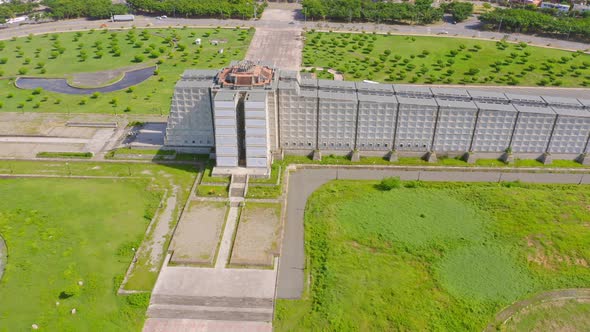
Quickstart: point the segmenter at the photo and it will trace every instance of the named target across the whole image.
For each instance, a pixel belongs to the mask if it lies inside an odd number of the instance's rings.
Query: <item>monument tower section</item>
[[[216,158],[217,162],[213,174],[231,174],[244,172],[253,176],[269,176],[272,159],[271,151],[277,148],[277,132],[276,87],[275,70],[270,67],[247,61],[232,64],[219,73],[212,91],[215,96],[213,106]]]

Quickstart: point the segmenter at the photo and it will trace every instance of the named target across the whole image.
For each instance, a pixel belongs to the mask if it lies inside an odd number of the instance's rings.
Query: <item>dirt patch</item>
[[[547,247],[553,244],[551,241],[547,241],[535,236],[528,236],[526,239],[527,245],[532,251],[527,257],[528,261],[536,264],[550,270],[556,269],[558,265],[565,264],[569,266],[574,265],[585,267],[589,266],[588,262],[583,258],[564,255],[560,255],[556,253],[552,253]]]
[[[234,265],[249,266],[256,266],[273,267],[273,257],[279,254],[279,250],[277,241],[280,234],[280,205],[271,203],[248,203],[244,209],[241,216],[231,256],[230,264]]]
[[[175,264],[200,264],[213,265],[215,256],[220,239],[222,229],[225,219],[227,207],[225,203],[221,202],[210,202],[192,201],[183,215],[177,227],[172,240],[171,248],[174,252],[170,261]]]

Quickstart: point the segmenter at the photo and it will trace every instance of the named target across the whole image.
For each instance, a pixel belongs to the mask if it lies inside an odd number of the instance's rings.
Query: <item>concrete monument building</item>
[[[221,70],[186,70],[176,87],[166,131],[165,144],[170,147],[210,152],[216,161],[216,173],[231,173],[237,166],[260,176],[268,175],[273,158],[279,158],[284,154],[312,155],[319,159],[323,153],[358,156],[388,156],[394,159],[398,156],[467,156],[483,158],[496,158],[513,153],[515,157],[530,158],[577,159],[582,162],[588,162],[590,126],[590,100],[522,95],[453,88],[431,88],[423,86],[320,80],[292,71],[286,71],[250,62],[236,62]]]

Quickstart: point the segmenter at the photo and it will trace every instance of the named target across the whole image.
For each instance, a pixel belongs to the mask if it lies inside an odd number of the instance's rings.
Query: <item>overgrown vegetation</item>
[[[434,183],[415,183],[386,191],[378,190],[379,182],[333,181],[323,186],[311,196],[305,211],[305,244],[311,283],[302,300],[278,300],[274,326],[278,331],[311,330],[331,331],[358,330],[376,331],[393,330],[483,330],[499,310],[512,302],[529,297],[534,293],[552,289],[590,287],[590,230],[588,222],[590,186],[558,185],[531,185],[519,183],[484,184]]]
[[[40,152],[38,153],[37,153],[36,157],[41,158],[68,158],[87,159],[92,158],[93,154],[92,152]]]
[[[141,331],[146,308],[149,302],[149,294],[122,297],[116,295],[119,283],[134,255],[133,247],[140,243],[149,220],[144,217],[146,213],[155,210],[159,200],[158,194],[149,189],[146,181],[137,181],[90,179],[2,179],[0,187],[0,232],[5,239],[9,250],[9,259],[0,288],[0,329],[8,331],[29,330],[34,323],[41,329],[51,331],[97,331]],[[77,310],[75,316],[71,312],[72,308]]]
[[[320,33],[312,31],[307,33],[303,56],[304,66],[331,68],[343,73],[345,80],[355,80],[366,79],[384,82],[400,83],[494,85],[582,86],[590,86],[590,55],[584,53],[534,47],[522,42],[517,44],[509,43],[503,40],[496,42],[454,38],[390,36],[362,33]]]

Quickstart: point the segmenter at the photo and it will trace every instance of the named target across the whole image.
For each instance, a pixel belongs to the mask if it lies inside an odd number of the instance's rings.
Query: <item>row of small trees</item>
[[[243,18],[248,19],[254,17],[255,13],[257,17],[261,16],[266,4],[257,4],[257,0],[201,0],[197,1],[191,0],[127,0],[127,3],[134,9],[138,11],[152,14],[189,17],[209,17],[232,18]]]
[[[432,7],[433,0],[417,0],[413,3],[405,2],[400,3],[368,0],[303,0],[303,13],[307,18],[316,19],[329,19],[339,21],[362,21],[386,23],[404,23],[409,22],[423,24],[427,24],[441,20],[443,16],[443,9]]]
[[[537,10],[519,9],[502,9],[498,8],[493,11],[482,14],[479,18],[490,29],[494,29],[510,31],[518,31],[524,33],[537,33],[559,35],[566,37],[573,37],[588,40],[590,39],[590,17],[580,18],[576,18],[560,16],[556,17]]]
[[[101,19],[110,17],[111,15],[124,14],[128,12],[127,6],[120,4],[112,4],[111,0],[44,0],[43,4],[49,8],[50,16],[56,19],[62,19],[82,17],[88,17],[92,19]]]

